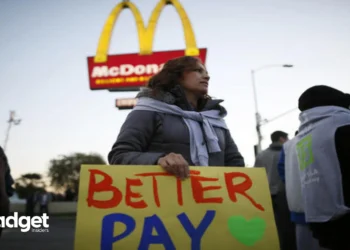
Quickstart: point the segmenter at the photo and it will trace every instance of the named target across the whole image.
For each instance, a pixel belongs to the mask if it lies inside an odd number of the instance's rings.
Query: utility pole
[[[17,119],[15,118],[16,114],[15,111],[10,111],[10,116],[8,121],[7,121],[9,124],[7,129],[4,143],[3,148],[3,149],[5,153],[6,149],[9,138],[10,131],[12,127],[12,123],[14,125],[19,125],[21,121],[21,119]]]
[[[291,68],[294,66],[290,64],[283,64],[281,65],[266,65],[251,71],[252,83],[254,97],[255,111],[256,128],[258,143],[254,147],[255,151],[255,155],[256,155],[262,151],[262,143],[263,137],[261,131],[261,126],[263,125],[264,121],[262,118],[258,108],[258,102],[256,86],[255,73],[258,71],[266,69],[276,67]]]
[[[256,128],[256,130],[258,138],[258,142],[255,154],[257,154],[261,152],[262,148],[261,144],[262,140],[261,127],[261,119],[262,119],[258,109],[257,93],[256,89],[255,80],[255,72],[253,69],[251,72],[252,79],[252,83],[254,96],[255,112]]]

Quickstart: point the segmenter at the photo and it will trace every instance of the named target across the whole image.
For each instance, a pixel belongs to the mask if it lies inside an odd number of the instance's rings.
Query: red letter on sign
[[[136,176],[141,176],[143,177],[152,176],[153,186],[153,193],[155,202],[158,208],[159,206],[160,208],[160,201],[158,191],[158,186],[156,176],[171,176],[170,174],[162,172],[155,172],[151,173],[146,173],[136,174]]]
[[[192,188],[193,197],[196,203],[222,203],[224,198],[218,197],[204,198],[204,192],[210,190],[216,190],[221,189],[221,186],[213,186],[203,187],[201,182],[208,181],[218,181],[218,178],[211,178],[200,176],[195,176],[201,173],[198,171],[191,171],[191,177],[190,175]]]
[[[90,178],[88,192],[87,202],[89,207],[93,206],[93,207],[106,209],[118,206],[122,199],[122,194],[120,190],[114,186],[112,186],[112,181],[113,183],[112,177],[102,171],[95,169],[91,170],[89,170],[90,174]],[[95,200],[93,197],[95,192],[108,192],[108,191],[113,193],[113,197],[109,200],[105,200],[103,201],[99,200]],[[104,177],[104,178],[101,182],[97,183],[96,182],[96,175],[100,175]]]
[[[138,208],[146,208],[147,206],[147,205],[144,200],[136,201],[137,202],[130,200],[133,198],[142,198],[142,196],[140,193],[136,193],[132,192],[131,187],[134,186],[142,186],[143,183],[142,183],[140,179],[130,179],[126,178],[126,188],[125,199],[126,205],[137,209]]]
[[[178,178],[177,181],[177,192],[178,204],[181,206],[183,206],[183,198],[182,187],[182,183],[181,179]]]
[[[256,203],[254,199],[249,196],[246,192],[252,187],[252,181],[248,175],[243,173],[237,172],[233,172],[229,173],[225,173],[225,180],[229,197],[230,197],[231,201],[236,202],[237,202],[236,192],[242,195],[248,199],[256,208],[262,211],[266,211],[265,210],[261,204]],[[233,179],[237,177],[242,177],[246,179],[241,183],[239,184],[233,184]]]

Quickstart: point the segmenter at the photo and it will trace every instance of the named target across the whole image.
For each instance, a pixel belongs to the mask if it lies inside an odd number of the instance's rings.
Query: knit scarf
[[[211,110],[199,112],[193,111],[186,111],[175,105],[171,105],[164,102],[153,99],[153,98],[144,97],[139,99],[133,110],[138,110],[153,111],[182,117],[189,130],[190,138],[190,150],[192,162],[197,166],[209,166],[209,156],[208,152],[211,153],[221,152],[217,135],[214,129],[216,127],[227,129],[227,126],[219,110]]]

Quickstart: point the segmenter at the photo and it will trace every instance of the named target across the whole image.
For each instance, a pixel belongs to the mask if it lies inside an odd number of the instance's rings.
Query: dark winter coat
[[[11,174],[11,170],[9,165],[8,160],[4,151],[0,146],[0,158],[1,164],[4,164],[6,170],[5,175],[5,180],[6,192],[9,197],[11,197],[12,196],[14,192],[14,188],[12,187],[14,183],[14,181]]]
[[[182,117],[150,111],[135,110],[130,112],[121,128],[119,135],[108,156],[109,165],[157,165],[158,159],[170,153],[175,153],[180,154],[186,159],[189,164],[193,166],[193,162],[191,161],[189,131]],[[237,147],[228,130],[218,128],[214,128],[219,140],[219,144],[222,151],[217,153],[209,153],[209,166],[245,166],[244,160]],[[152,95],[150,89],[145,89],[138,94],[137,98],[150,97],[169,104],[176,105],[185,110],[193,110],[191,106],[187,101],[181,88],[177,87],[168,92],[159,92],[156,96]],[[223,100],[208,100],[201,111],[208,110],[217,109],[223,112],[227,112],[220,104]]]

